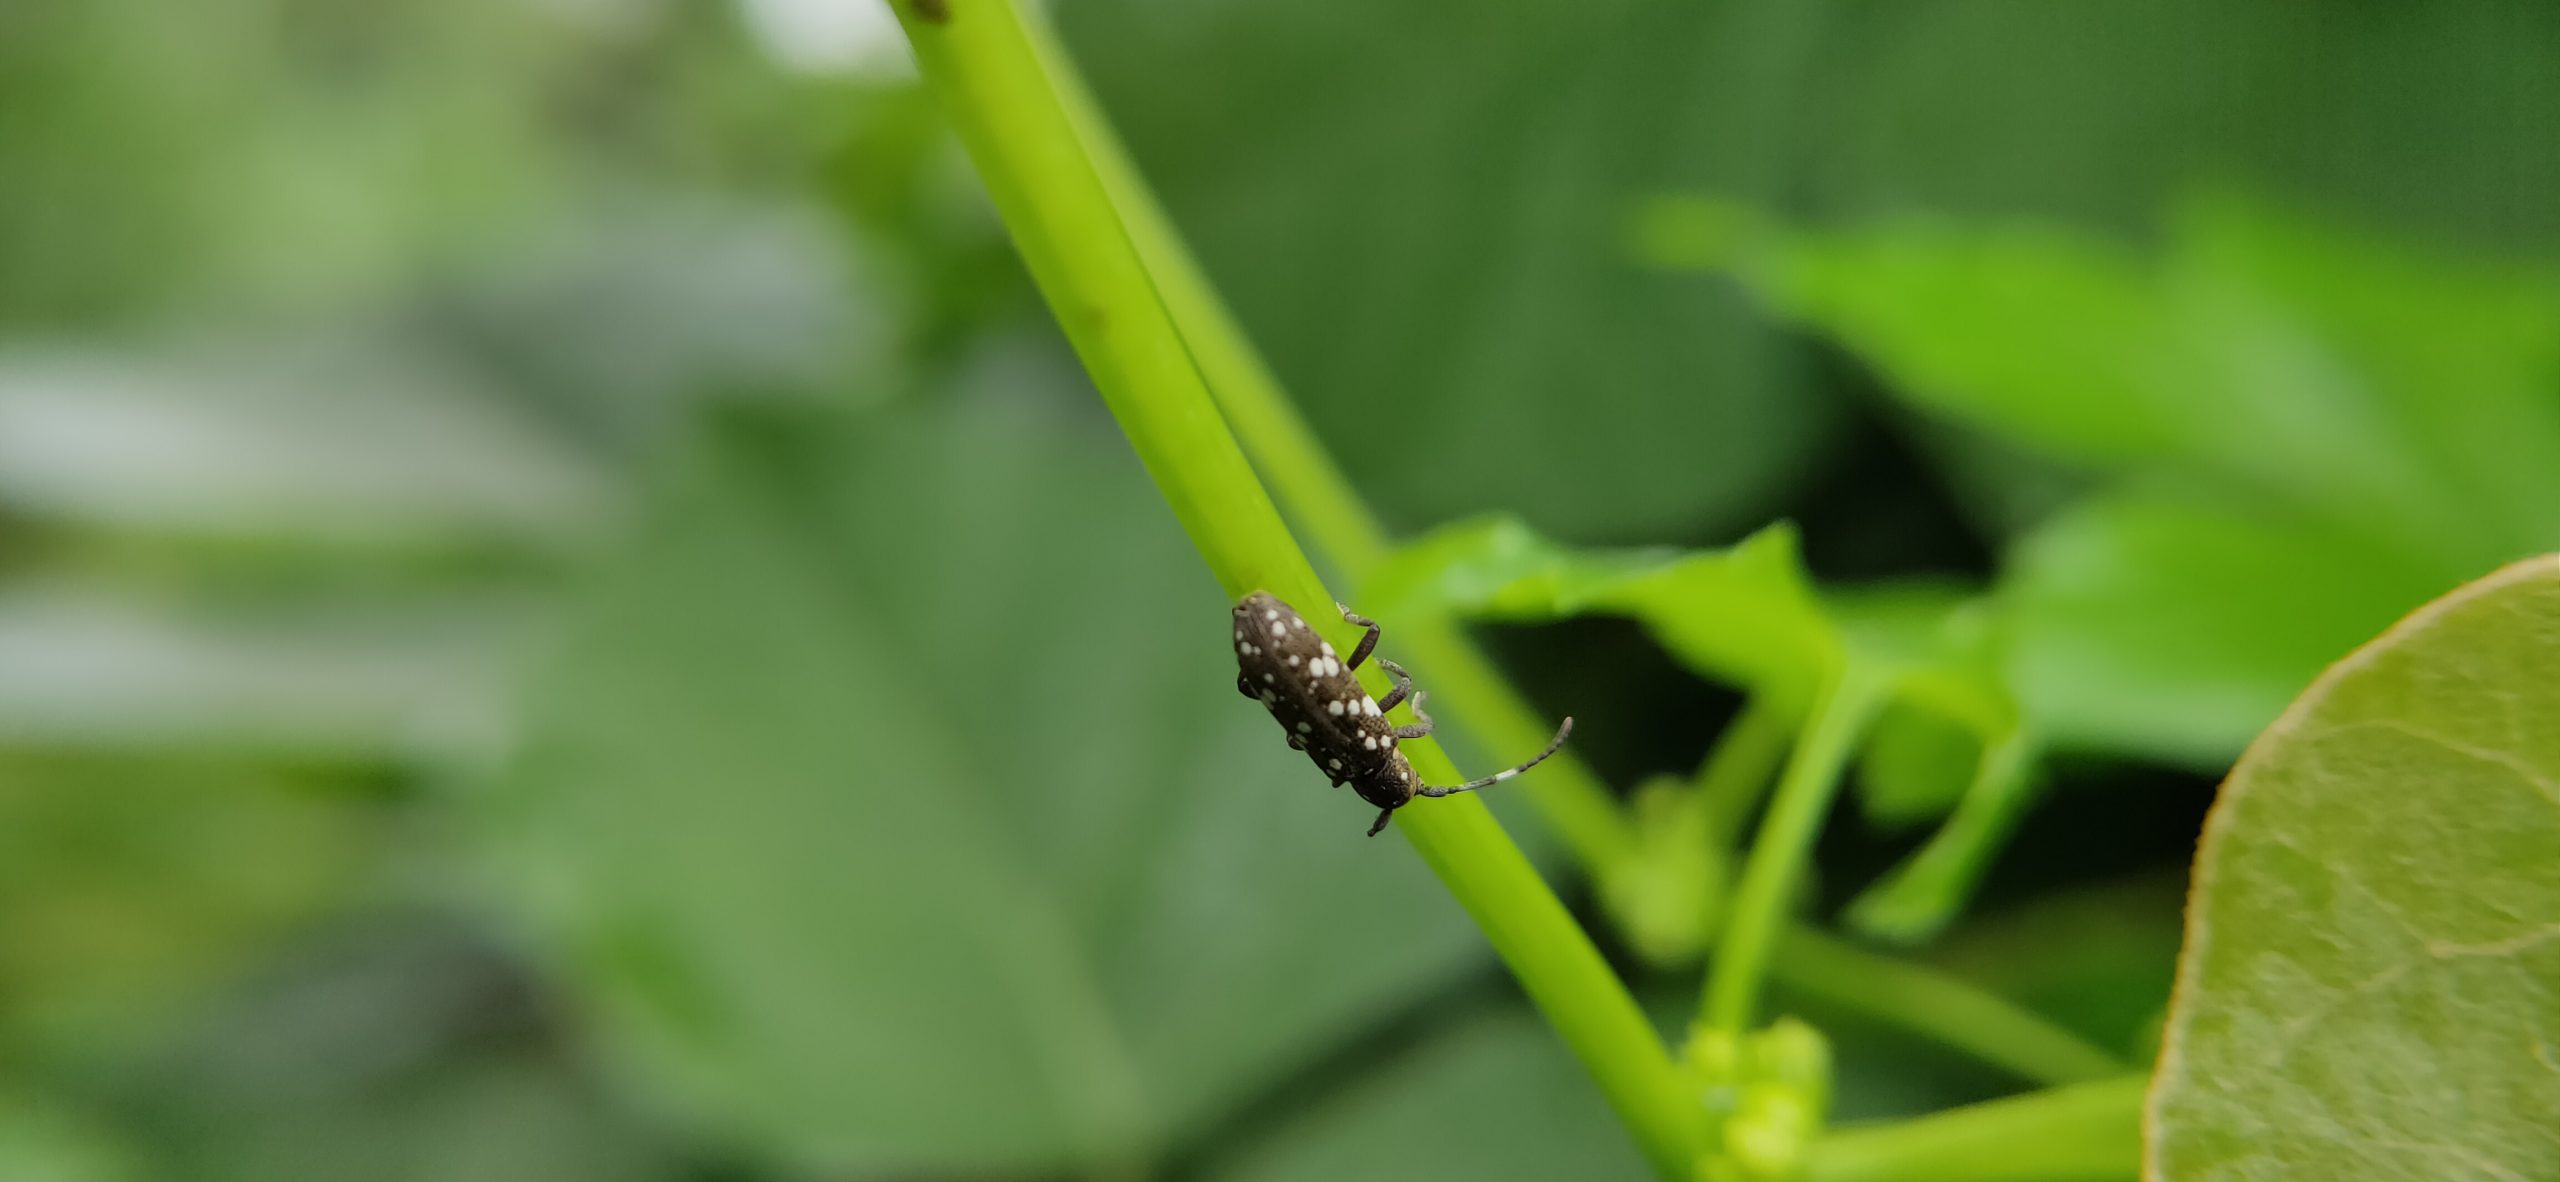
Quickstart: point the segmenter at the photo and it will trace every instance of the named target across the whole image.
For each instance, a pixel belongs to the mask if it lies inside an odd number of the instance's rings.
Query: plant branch
[[[1913,1030],[2043,1085],[2075,1083],[2119,1075],[2130,1069],[2126,1062],[2022,1006],[1937,970],[1870,952],[1811,928],[1796,926],[1782,933],[1770,959],[1770,976],[1798,992]]]
[[[1694,778],[1710,815],[1715,840],[1730,841],[1739,835],[1761,801],[1786,752],[1789,737],[1788,720],[1768,693],[1753,693],[1719,737]]]
[[[945,105],[1042,294],[1112,412],[1210,569],[1232,599],[1258,587],[1312,609],[1307,616],[1348,644],[1348,629],[1320,608],[1333,601],[1253,472],[1210,395],[1186,338],[1168,312],[1153,274],[1090,151],[1056,79],[1065,76],[1039,49],[1044,40],[1011,0],[891,0],[927,83]],[[1464,907],[1555,1029],[1586,1066],[1659,1172],[1668,1179],[1689,1175],[1699,1135],[1694,1110],[1654,1029],[1589,941],[1479,800],[1469,796],[1422,803],[1400,811],[1398,828]],[[1436,745],[1422,740],[1404,748],[1419,772],[1445,783],[1456,774]],[[1385,689],[1374,667],[1363,671],[1372,693]]]
[[[1849,926],[1873,935],[1912,944],[1938,934],[1964,906],[2033,798],[2033,745],[2022,729],[1989,738],[1975,775],[1953,813],[1922,848],[1849,905]]]
[[[1708,1024],[1737,1035],[1749,1025],[1771,949],[1785,920],[1789,899],[1836,793],[1852,747],[1881,699],[1882,684],[1856,661],[1844,661],[1810,703],[1804,725],[1749,854],[1707,978],[1701,1015]]]
[[[1316,549],[1355,586],[1382,562],[1392,546],[1386,532],[1312,430],[1215,290],[1070,66],[1044,29],[1034,25],[1030,33],[1052,67],[1064,103],[1163,301],[1218,406],[1292,520],[1304,530]],[[1535,749],[1551,734],[1554,720],[1533,710],[1451,620],[1419,619],[1400,622],[1393,641],[1461,708],[1450,710],[1462,725],[1502,750]],[[1635,844],[1629,820],[1604,782],[1568,749],[1546,763],[1541,775],[1519,786],[1589,874],[1598,875],[1631,857]]]
[[[1837,1130],[1813,1142],[1807,1176],[1810,1182],[2130,1182],[2141,1170],[2141,1117],[2148,1076],[2131,1075],[1973,1105],[1906,1121]]]

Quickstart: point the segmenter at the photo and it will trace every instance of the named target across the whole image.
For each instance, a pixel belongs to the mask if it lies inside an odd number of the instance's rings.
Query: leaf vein
[[[2320,734],[2341,734],[2357,730],[2376,729],[2398,733],[2438,747],[2449,753],[2496,766],[2511,772],[2537,790],[2553,805],[2560,806],[2560,783],[2542,770],[2509,753],[2463,741],[2415,726],[2398,719],[2380,718],[2341,723],[2323,729]]]

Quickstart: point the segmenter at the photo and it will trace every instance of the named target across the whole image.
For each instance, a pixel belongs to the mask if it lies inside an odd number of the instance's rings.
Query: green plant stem
[[[1405,623],[1396,638],[1416,666],[1431,670],[1433,680],[1453,703],[1464,702],[1463,710],[1450,710],[1487,744],[1499,748],[1489,754],[1495,760],[1512,759],[1543,746],[1555,729],[1556,719],[1537,710],[1521,696],[1453,621],[1423,618]],[[1562,841],[1587,875],[1596,877],[1636,856],[1636,837],[1624,809],[1588,765],[1562,751],[1520,782],[1541,819]]]
[[[1852,748],[1881,697],[1881,681],[1854,662],[1846,660],[1814,698],[1767,813],[1753,842],[1706,983],[1701,1016],[1713,1027],[1738,1034],[1749,1025],[1771,949],[1784,920],[1789,898],[1836,792]]]
[[[1280,386],[1263,357],[1232,316],[1135,167],[1064,53],[1036,27],[1041,54],[1053,64],[1061,95],[1139,253],[1157,283],[1160,297],[1239,439],[1266,471],[1276,494],[1334,562],[1356,577],[1383,561],[1391,546],[1388,535]]]
[[[1788,748],[1789,721],[1766,693],[1754,693],[1719,737],[1694,779],[1709,813],[1712,832],[1717,841],[1731,841],[1738,835],[1762,799]]]
[[[2148,1077],[2131,1075],[1978,1104],[1901,1122],[1837,1130],[1814,1141],[1807,1178],[1813,1182],[2120,1182],[2137,1178],[2141,1168],[2141,1114]]]
[[[1784,931],[1772,952],[1770,976],[1791,990],[1914,1030],[2044,1086],[2075,1083],[2121,1075],[2129,1069],[2128,1063],[2022,1006],[1931,968],[1872,953],[1819,931],[1799,926]]]
[[[1261,587],[1302,606],[1333,602],[1228,430],[1062,98],[1036,35],[1012,0],[892,0],[925,79],[952,118],[1037,285],[1106,402],[1202,556],[1231,598]],[[1586,1066],[1661,1175],[1687,1177],[1701,1137],[1694,1109],[1655,1030],[1589,941],[1480,801],[1461,797],[1419,803],[1398,813],[1398,828],[1478,924],[1535,1004]],[[1443,783],[1456,774],[1436,745],[1424,741],[1403,748],[1419,772]],[[1349,627],[1315,610],[1308,615],[1348,647]],[[1362,671],[1372,693],[1386,688],[1374,667]]]
[[[2025,811],[2032,797],[2033,745],[2021,729],[1989,740],[1974,778],[1950,817],[1921,849],[1849,905],[1850,926],[1878,937],[1912,944],[1935,936],[1960,912]]]
[[[1030,30],[1127,231],[1220,409],[1288,514],[1332,565],[1357,585],[1391,550],[1388,535],[1301,415],[1202,271],[1072,68],[1043,27]],[[1544,743],[1554,724],[1519,696],[1453,620],[1401,620],[1393,642],[1440,687],[1462,725],[1503,750],[1530,750]],[[1586,871],[1596,876],[1630,858],[1636,845],[1630,822],[1605,783],[1568,749],[1544,765],[1541,775],[1519,786]]]

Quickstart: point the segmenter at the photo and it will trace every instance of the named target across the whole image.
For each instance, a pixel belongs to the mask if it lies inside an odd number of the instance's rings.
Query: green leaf
[[[1460,613],[1500,619],[1543,620],[1586,614],[1618,615],[1639,620],[1679,661],[1705,676],[1740,685],[1775,690],[1801,704],[1817,681],[1844,658],[1840,632],[1825,616],[1798,559],[1794,530],[1785,524],[1767,527],[1727,550],[1687,552],[1664,549],[1582,553],[1556,545],[1514,518],[1490,517],[1437,530],[1409,546],[1374,574],[1361,593],[1381,610]]]
[[[2009,669],[2035,729],[2056,746],[2140,754],[2208,771],[2218,768],[2282,707],[2327,659],[2383,627],[2455,578],[2429,560],[2389,546],[2357,528],[2311,519],[2246,514],[2183,498],[2123,495],[2092,500],[2054,520],[2018,547],[2001,591],[2013,633]]]
[[[1840,404],[1740,292],[1647,274],[1622,264],[1612,240],[1625,204],[1671,177],[1772,180],[1795,141],[1772,136],[1762,112],[1792,109],[1778,58],[1804,55],[1793,14],[1643,0],[1515,13],[1489,24],[1464,4],[1379,5],[1337,0],[1268,10],[1173,14],[1146,0],[1109,0],[1059,9],[1064,35],[1110,118],[1223,294],[1322,436],[1391,524],[1416,529],[1496,505],[1517,505],[1542,528],[1580,536],[1646,537],[1752,525],[1841,425]]]
[[[1980,757],[1980,737],[1942,718],[1904,705],[1896,705],[1879,714],[1857,767],[1863,813],[1870,823],[1888,829],[1943,815],[1953,809],[1972,779],[1971,770]]]
[[[2132,254],[2061,232],[2029,228],[1982,230],[1945,223],[1915,222],[1759,243],[1770,254],[1755,268],[1764,294],[1785,313],[1822,327],[1882,370],[1896,393],[1928,409],[1990,427],[2038,450],[2095,466],[2116,466],[2209,450],[2221,420],[2190,413],[2203,362],[2181,338],[2172,308],[2146,282]]]
[[[18,751],[0,758],[0,933],[0,975],[11,983],[0,1003],[0,1049],[29,1070],[69,1063],[82,1075],[158,1035],[206,989],[232,979],[296,933],[337,912],[367,885],[364,869],[376,852],[365,809],[325,777],[288,775],[250,760],[204,756],[39,755]]]
[[[1393,1057],[1384,1068],[1331,1091],[1269,1140],[1257,1143],[1235,1164],[1214,1174],[1222,1182],[1304,1182],[1348,1178],[1439,1178],[1531,1182],[1562,1178],[1638,1178],[1647,1170],[1589,1090],[1572,1084],[1573,1063],[1524,1011],[1508,1008],[1467,1016],[1411,1054]]]
[[[2422,541],[2471,561],[2553,538],[2560,516],[2560,409],[2546,397],[2560,360],[2560,276],[2425,257],[2227,195],[2191,200],[2171,225],[2171,246],[2156,262],[2095,239],[2043,228],[1975,229],[1937,222],[1899,222],[1834,233],[1749,233],[1728,252],[1772,304],[1833,334],[1880,369],[1902,397],[2052,456],[2111,471],[2204,480],[2222,493],[2357,517],[2380,535]]]
[[[1677,660],[1702,676],[1743,687],[1791,726],[1802,720],[1823,685],[1844,677],[1901,709],[1892,747],[1872,765],[1887,795],[1870,809],[1896,821],[1966,802],[1965,814],[1882,888],[1886,897],[1865,900],[1852,915],[1878,933],[1911,940],[1934,931],[1956,912],[2009,830],[2024,800],[2026,758],[2018,710],[2000,676],[1988,612],[1960,589],[1922,584],[1876,586],[1821,599],[1801,566],[1791,526],[1770,526],[1726,550],[1574,550],[1556,545],[1516,520],[1496,517],[1446,527],[1414,542],[1382,566],[1363,590],[1365,601],[1398,615],[1448,613],[1529,621],[1597,613],[1636,619]],[[1649,956],[1671,960],[1682,951],[1675,918],[1712,903],[1709,892],[1691,888],[1716,868],[1684,864],[1657,842],[1635,863],[1604,873],[1604,893]],[[1949,767],[1919,771],[1916,760],[1950,754],[1948,745],[1915,751],[1906,746],[1913,735],[1942,735],[1947,728],[1973,738],[1966,756]],[[1872,703],[1859,702],[1841,740],[1856,742]]]
[[[123,1182],[144,1177],[130,1148],[120,1142],[113,1129],[101,1126],[87,1115],[54,1103],[0,1092],[0,1175],[21,1182]]]
[[[2432,603],[2333,667],[2253,745],[2224,786],[2197,858],[2189,931],[2148,1124],[2153,1175],[2173,1182],[2240,1177],[2510,1179],[2560,1176],[2560,875],[2560,741],[2549,727],[2560,701],[2560,557],[2518,563]]]
[[[1110,436],[1005,407],[901,412],[848,424],[802,416],[718,433],[665,489],[628,549],[593,576],[565,651],[532,706],[528,755],[492,819],[526,900],[611,1047],[704,1123],[822,1172],[992,1173],[1128,1164],[1265,1087],[1270,1078],[1480,955],[1463,918],[1416,860],[1358,833],[1367,822],[1234,692],[1223,601]]]
[[[171,602],[179,596],[142,594],[102,579],[58,580],[0,590],[0,742],[98,751],[215,750],[322,759],[435,762],[484,759],[495,737],[486,704],[505,679],[507,644],[527,633],[525,598],[498,594],[409,595],[400,599],[299,597],[249,605]]]
[[[1898,395],[1922,409],[1997,435],[2000,443],[2089,470],[2113,487],[2026,537],[2002,584],[2015,627],[2014,674],[2031,720],[2056,743],[2218,768],[2327,660],[2458,577],[2560,543],[2560,401],[2560,274],[2423,253],[2256,202],[2211,195],[2190,201],[2172,220],[2156,258],[2069,231],[1906,220],[1841,231],[1776,230],[1713,201],[1666,201],[1651,211],[1641,248],[1663,264],[1733,269],[1776,307],[1835,336],[1881,372]]]
[[[550,547],[578,540],[602,522],[610,489],[597,467],[567,447],[524,406],[509,403],[444,357],[373,341],[341,326],[313,326],[335,344],[294,348],[259,339],[232,340],[219,347],[125,354],[23,349],[0,353],[0,501],[36,517],[110,528],[375,546],[499,542]]]

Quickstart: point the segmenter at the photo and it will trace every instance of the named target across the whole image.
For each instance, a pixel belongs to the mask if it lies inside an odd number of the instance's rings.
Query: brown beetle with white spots
[[[1233,608],[1233,635],[1240,671],[1236,686],[1245,696],[1259,700],[1281,725],[1292,748],[1305,751],[1336,787],[1349,783],[1364,800],[1382,810],[1369,835],[1383,831],[1395,811],[1417,797],[1440,797],[1482,788],[1510,779],[1551,756],[1571,733],[1572,719],[1567,717],[1546,750],[1509,770],[1448,788],[1423,784],[1397,746],[1399,740],[1429,735],[1433,725],[1405,669],[1381,657],[1378,663],[1396,682],[1384,701],[1372,699],[1351,673],[1375,650],[1381,627],[1337,604],[1344,619],[1367,632],[1346,660],[1288,605],[1266,592],[1255,591]],[[1384,714],[1411,696],[1416,722],[1400,727],[1388,722]]]

